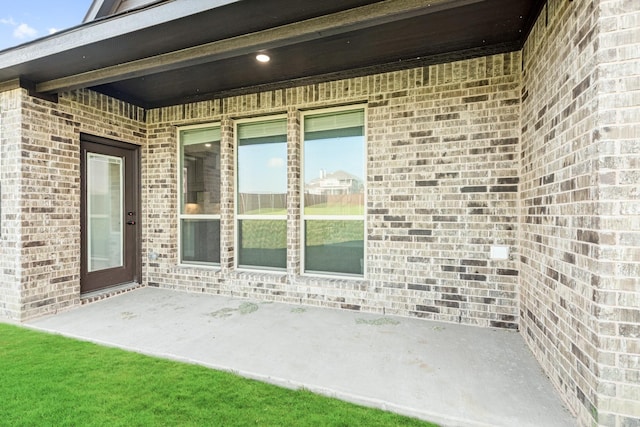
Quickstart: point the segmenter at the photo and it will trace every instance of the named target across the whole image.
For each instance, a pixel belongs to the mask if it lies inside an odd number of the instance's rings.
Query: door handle
[[[127,225],[135,225],[136,223],[135,221],[131,220],[129,221],[127,221]]]

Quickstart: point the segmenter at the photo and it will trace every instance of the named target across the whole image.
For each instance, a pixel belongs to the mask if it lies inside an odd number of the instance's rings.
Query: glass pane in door
[[[88,242],[87,247],[88,273],[123,266],[123,200],[124,166],[122,158],[88,152],[87,165],[87,236]]]

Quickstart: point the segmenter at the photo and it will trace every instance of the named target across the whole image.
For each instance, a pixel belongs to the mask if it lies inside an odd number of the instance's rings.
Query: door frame
[[[80,132],[80,176],[81,202],[80,211],[80,265],[80,294],[99,291],[126,283],[115,283],[105,286],[92,289],[83,289],[88,281],[87,264],[87,244],[86,191],[86,166],[85,151],[82,146],[86,143],[95,144],[130,151],[133,159],[130,183],[125,180],[125,187],[133,190],[133,199],[132,204],[135,211],[135,224],[133,251],[132,255],[125,252],[124,256],[133,263],[132,267],[133,275],[131,282],[142,284],[142,250],[141,240],[142,236],[141,197],[141,189],[140,146],[124,142],[96,136]],[[126,223],[127,219],[123,205],[123,226],[127,227]]]

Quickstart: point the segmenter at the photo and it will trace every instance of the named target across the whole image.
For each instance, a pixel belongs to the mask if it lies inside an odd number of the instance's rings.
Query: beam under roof
[[[488,0],[385,0],[380,2],[252,33],[213,42],[91,71],[38,83],[35,91],[42,93],[54,93],[86,87],[90,87],[178,69],[252,53],[257,51],[271,49],[309,41],[415,17],[482,2]]]

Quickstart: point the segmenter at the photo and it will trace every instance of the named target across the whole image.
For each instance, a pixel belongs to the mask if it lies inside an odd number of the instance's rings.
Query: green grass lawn
[[[310,206],[306,206],[304,210],[305,215],[363,215],[365,211],[363,205],[342,205],[320,204]]]
[[[290,390],[198,366],[155,358],[39,332],[0,323],[0,426],[296,426],[433,426],[427,423],[386,412],[358,406],[303,391]]]

